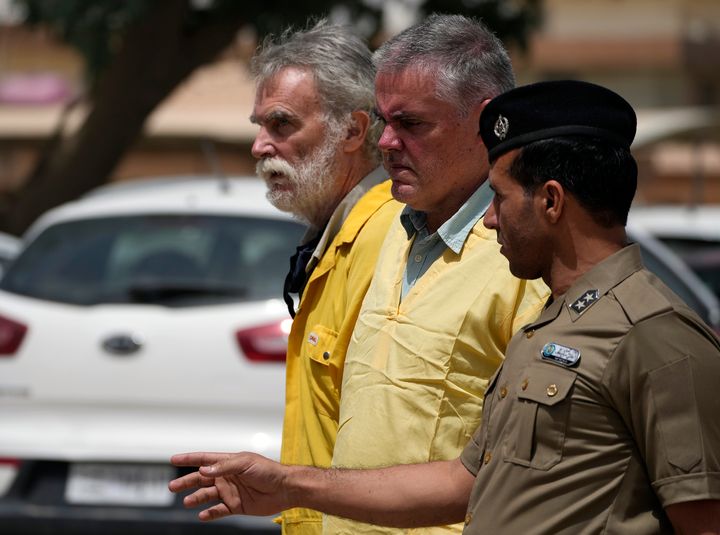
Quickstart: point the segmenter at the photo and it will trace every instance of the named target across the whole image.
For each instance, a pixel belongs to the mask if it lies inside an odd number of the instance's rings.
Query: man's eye
[[[422,124],[422,121],[415,119],[404,119],[400,121],[402,127],[406,128],[410,128],[418,126]]]
[[[267,127],[269,130],[280,134],[281,133],[287,131],[292,124],[288,118],[278,117],[279,118],[274,118],[267,123]]]

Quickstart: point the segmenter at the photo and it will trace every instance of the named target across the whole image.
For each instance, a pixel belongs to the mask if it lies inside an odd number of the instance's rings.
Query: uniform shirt
[[[468,233],[458,253],[446,246],[442,254],[416,282],[401,302],[400,298],[405,267],[412,241],[398,218],[391,227],[383,247],[348,350],[343,379],[339,430],[333,458],[333,466],[365,468],[457,458],[479,423],[482,410],[482,398],[489,379],[501,362],[507,344],[515,331],[538,315],[549,292],[543,283],[518,280],[510,274],[507,261],[500,253],[495,232],[485,228],[479,220]],[[324,534],[396,533],[402,530],[386,529],[333,517],[325,517]],[[412,533],[460,532],[462,526],[413,530]]]
[[[642,267],[638,246],[632,245],[616,253],[579,278],[569,290],[512,340],[503,366],[487,390],[482,427],[462,453],[461,461],[476,477],[468,509],[466,532],[477,534],[578,534],[619,533],[646,534],[673,533],[663,507],[678,502],[720,498],[720,397],[717,392],[720,376],[720,343],[696,315],[655,276]]]
[[[450,248],[454,253],[459,254],[471,230],[486,211],[492,201],[493,193],[487,180],[481,185],[456,213],[439,227],[436,232],[429,235],[426,224],[426,214],[406,206],[400,216],[401,222],[407,233],[408,239],[413,239],[406,266],[401,296],[403,299],[415,283],[442,254],[445,249]]]
[[[377,182],[377,173],[368,176],[352,191],[335,211],[318,246],[310,275],[293,322],[288,342],[286,382],[286,400],[281,457],[282,463],[326,467],[330,466],[338,419],[340,384],[346,350],[355,321],[373,272],[378,252],[391,221],[395,219],[402,207],[390,195],[390,181],[386,181],[367,191],[369,186]],[[283,533],[310,535],[321,532],[321,514],[314,511],[296,508],[282,513]]]

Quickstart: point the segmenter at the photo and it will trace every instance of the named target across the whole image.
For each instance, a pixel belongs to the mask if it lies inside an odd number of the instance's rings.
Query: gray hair
[[[396,73],[411,68],[436,74],[436,89],[438,98],[457,105],[460,113],[466,116],[470,107],[487,98],[491,98],[514,87],[515,81],[509,56],[502,42],[480,21],[459,15],[441,15],[433,14],[421,22],[405,30],[382,45],[375,53],[373,58],[378,72]]]
[[[374,105],[374,84],[375,70],[371,53],[366,43],[348,26],[329,24],[326,19],[320,19],[305,30],[286,29],[279,37],[267,36],[251,61],[251,72],[258,88],[284,68],[295,67],[309,70],[313,75],[327,121],[345,125],[349,124],[351,112],[358,110],[366,111],[371,116],[371,122],[364,146],[366,156],[377,164],[381,159],[376,145],[383,127],[372,112]]]

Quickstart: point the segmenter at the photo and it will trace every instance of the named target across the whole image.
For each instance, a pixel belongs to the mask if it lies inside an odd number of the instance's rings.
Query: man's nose
[[[492,203],[487,210],[483,219],[483,223],[486,228],[493,229],[497,229],[497,218],[495,209]]]
[[[275,147],[264,128],[261,128],[256,137],[251,148],[251,152],[254,158],[259,159],[277,156],[277,152]]]
[[[402,143],[398,135],[390,125],[385,125],[385,126],[378,142],[378,148],[384,152],[396,150],[395,151],[402,149]]]

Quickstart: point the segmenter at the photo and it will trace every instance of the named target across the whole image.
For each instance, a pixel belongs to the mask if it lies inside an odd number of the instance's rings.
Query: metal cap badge
[[[502,115],[499,115],[497,120],[495,123],[493,131],[496,136],[501,140],[504,140],[507,135],[509,128],[509,122],[507,118]]]

